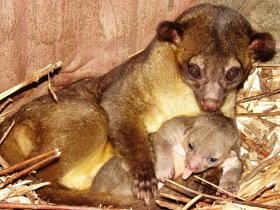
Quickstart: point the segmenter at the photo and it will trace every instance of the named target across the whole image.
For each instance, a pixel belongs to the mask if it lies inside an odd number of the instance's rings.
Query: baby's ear
[[[194,126],[191,125],[187,127],[185,128],[187,129],[185,129],[183,134],[184,136],[188,134],[188,131]]]
[[[236,148],[233,148],[230,152],[230,156],[235,156],[240,157],[240,149]]]
[[[236,131],[238,135],[235,135],[235,142],[233,146],[232,145],[231,153],[229,154],[233,155],[237,155],[239,158],[241,154],[240,155],[241,151],[241,136],[240,136],[238,131]]]

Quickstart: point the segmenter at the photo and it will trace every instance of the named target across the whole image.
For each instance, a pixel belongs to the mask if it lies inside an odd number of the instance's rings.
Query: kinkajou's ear
[[[271,58],[275,52],[275,41],[272,35],[268,33],[255,33],[251,38],[251,43],[249,47],[250,52],[253,54],[255,60],[259,60],[262,61]]]
[[[179,23],[167,21],[163,21],[165,22],[160,23],[157,29],[157,36],[159,39],[160,40],[170,42],[172,42],[176,44],[179,44],[181,40],[181,37],[183,33],[183,31]]]

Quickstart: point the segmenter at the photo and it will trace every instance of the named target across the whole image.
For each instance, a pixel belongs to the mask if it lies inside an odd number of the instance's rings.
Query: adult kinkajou
[[[36,192],[52,202],[70,204],[94,205],[95,201],[92,192],[87,191],[99,169],[115,154],[125,165],[132,180],[131,187],[135,195],[148,203],[149,199],[156,193],[157,188],[152,149],[147,134],[156,132],[163,123],[173,118],[181,115],[190,116],[198,116],[219,110],[226,116],[235,119],[235,113],[236,91],[247,77],[252,66],[254,59],[261,60],[272,54],[275,48],[275,43],[271,35],[254,31],[247,20],[237,12],[227,7],[208,4],[202,4],[194,7],[178,16],[174,21],[164,21],[157,26],[157,35],[146,48],[106,74],[98,78],[91,78],[77,82],[56,92],[59,101],[54,101],[49,95],[43,96],[23,106],[12,117],[1,124],[0,131],[1,137],[14,120],[14,125],[4,142],[0,145],[0,153],[11,165],[54,148],[58,148],[61,152],[60,159],[41,170],[36,174],[36,178],[52,182],[48,192],[43,188]]]
[[[159,131],[150,135],[151,142],[155,157],[155,173],[158,180],[163,181],[163,178],[175,178],[183,174],[183,178],[187,179],[190,174],[204,171],[209,168],[214,167],[221,167],[223,170],[222,176],[219,184],[221,188],[233,193],[237,193],[239,180],[243,169],[241,160],[239,159],[240,149],[240,136],[235,121],[219,113],[213,113],[197,117],[192,117],[180,116],[172,119],[164,123],[159,130]]]

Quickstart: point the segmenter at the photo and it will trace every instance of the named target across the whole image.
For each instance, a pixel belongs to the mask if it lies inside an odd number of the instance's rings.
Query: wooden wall
[[[8,89],[25,80],[37,70],[51,63],[54,63],[60,60],[63,62],[62,70],[58,74],[53,77],[52,82],[54,86],[58,86],[68,84],[79,79],[103,74],[126,59],[131,55],[144,48],[151,40],[155,35],[155,30],[159,22],[163,20],[172,20],[182,12],[190,7],[204,1],[188,0],[79,0],[20,0],[11,0],[7,1],[0,1],[0,41],[1,45],[0,58],[0,69],[1,73],[0,82],[0,93]],[[47,92],[47,85],[39,85],[38,88],[25,92],[24,98],[18,105]]]

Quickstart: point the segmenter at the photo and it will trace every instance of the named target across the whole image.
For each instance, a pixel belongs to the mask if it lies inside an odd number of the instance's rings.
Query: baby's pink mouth
[[[184,176],[181,178],[186,179],[192,174],[192,171],[190,169],[186,168],[185,169],[183,175]]]

